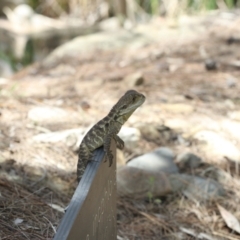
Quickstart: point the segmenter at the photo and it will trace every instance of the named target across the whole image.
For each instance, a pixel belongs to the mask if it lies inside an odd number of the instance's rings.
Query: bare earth
[[[204,21],[190,21],[174,28],[169,28],[166,21],[161,19],[153,26],[163,33],[161,40],[128,51],[123,49],[97,50],[93,53],[80,54],[76,52],[70,56],[56,60],[52,66],[40,63],[32,65],[13,76],[11,80],[1,83],[0,90],[0,239],[51,239],[63,214],[62,210],[68,203],[75,189],[77,154],[64,141],[47,143],[33,141],[33,137],[41,133],[84,127],[88,127],[106,115],[113,105],[126,90],[133,88],[145,94],[147,99],[142,108],[133,115],[126,125],[136,127],[141,123],[157,126],[166,125],[184,140],[179,141],[166,138],[158,140],[142,138],[138,148],[125,150],[124,155],[127,160],[162,146],[170,147],[177,154],[187,150],[197,154],[206,162],[220,168],[233,177],[224,186],[227,192],[227,197],[217,202],[240,219],[239,203],[240,187],[238,165],[210,151],[204,151],[200,142],[193,138],[194,134],[201,130],[209,130],[225,135],[240,150],[240,137],[223,129],[222,124],[229,120],[240,124],[240,114],[236,115],[240,108],[240,92],[239,33],[239,18],[235,17],[231,19],[216,16]],[[167,196],[159,202],[118,200],[118,235],[127,239],[239,239],[239,234],[229,229],[221,216],[216,202],[196,203],[179,194]],[[68,113],[59,119],[39,121],[29,118],[29,112],[34,107],[58,107]],[[145,81],[137,87],[123,79],[130,73],[141,72]],[[216,69],[208,71],[205,67],[205,59],[216,61]],[[205,168],[199,168],[190,174],[201,176]],[[196,237],[201,233],[207,233],[210,238]],[[56,204],[60,209],[55,209],[47,204]]]

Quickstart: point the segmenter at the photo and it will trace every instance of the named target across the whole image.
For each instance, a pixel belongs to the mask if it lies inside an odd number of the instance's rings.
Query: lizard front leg
[[[113,138],[116,142],[116,145],[122,149],[124,147],[124,143],[122,139],[118,136],[117,135],[122,126],[122,125],[117,122],[113,122],[109,127],[109,130],[106,136],[105,137],[103,147],[104,147],[104,151],[106,155],[105,161],[105,163],[108,158],[109,162],[109,168],[112,164],[113,160],[113,156],[112,152],[110,148],[111,148],[111,141]]]
[[[112,164],[113,160],[113,155],[111,149],[110,151],[111,144],[111,140],[113,137],[114,139],[113,134],[109,134],[105,139],[104,144],[104,151],[106,155],[106,157],[104,161],[105,162],[106,162],[108,158],[109,162],[109,168]]]

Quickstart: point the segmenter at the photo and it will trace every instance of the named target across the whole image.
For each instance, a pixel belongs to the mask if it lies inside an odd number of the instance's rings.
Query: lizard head
[[[145,100],[145,96],[142,94],[134,90],[128,90],[119,100],[115,106],[114,107],[116,110],[117,108],[118,116],[122,119],[118,119],[122,122],[125,122],[138,107],[143,104]]]

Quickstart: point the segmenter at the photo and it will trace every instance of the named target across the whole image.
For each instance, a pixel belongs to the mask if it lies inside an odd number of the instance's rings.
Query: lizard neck
[[[108,117],[109,120],[113,122],[117,122],[122,125],[125,123],[132,114],[135,111],[133,110],[134,111],[129,111],[129,112],[123,115],[119,115],[119,113],[116,109],[112,109],[109,114]]]
[[[115,121],[117,121],[123,125],[129,118],[132,114],[134,111],[130,111],[132,112],[129,112],[121,116],[118,116],[117,120]]]

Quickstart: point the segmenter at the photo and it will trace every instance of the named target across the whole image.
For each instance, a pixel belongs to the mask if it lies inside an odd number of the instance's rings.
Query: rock
[[[210,71],[211,70],[216,70],[217,68],[217,64],[215,60],[211,59],[206,59],[205,62],[205,66],[206,70]]]
[[[14,225],[18,225],[22,223],[24,220],[20,218],[16,218],[13,222]]]
[[[126,164],[129,166],[141,169],[147,171],[157,173],[161,172],[172,173],[177,173],[178,169],[173,160],[174,160],[174,154],[171,149],[163,147],[162,147],[153,151],[133,159],[129,162]]]
[[[192,179],[189,183],[188,187],[183,191],[183,194],[190,199],[198,201],[214,200],[225,195],[225,191],[221,185],[217,182],[211,179],[206,179],[198,177],[192,177]]]
[[[202,141],[206,143],[201,145],[202,151],[205,151],[209,156],[210,157],[214,157],[221,158],[226,157],[232,160],[239,161],[240,161],[240,150],[230,141],[219,134],[215,132],[206,130],[204,130],[197,132],[194,136],[195,139]]]
[[[186,153],[182,153],[177,156],[176,161],[177,164],[180,169],[182,169],[191,168],[191,169],[199,167],[200,163],[201,165],[202,160],[201,158],[194,154],[189,152],[184,152]]]
[[[91,106],[88,102],[83,100],[83,101],[80,102],[80,105],[82,109],[86,111],[91,108]]]
[[[36,122],[58,122],[69,121],[69,118],[72,117],[74,118],[74,113],[73,116],[68,112],[60,108],[54,107],[35,107],[28,111],[28,118],[33,121]]]
[[[44,142],[57,143],[55,142],[65,141],[65,142],[67,146],[72,147],[78,143],[79,139],[82,139],[84,135],[85,131],[85,129],[83,128],[75,128],[77,129],[72,129],[61,131],[46,133],[39,134],[34,136],[32,139],[33,141],[38,142]]]
[[[155,172],[144,170],[129,166],[123,166],[117,170],[117,192],[119,196],[122,196],[136,198],[150,198],[160,196],[164,196],[171,192],[171,186],[167,177],[166,173],[160,172]]]
[[[130,88],[141,85],[144,83],[144,78],[142,73],[141,72],[137,72],[132,74],[131,74],[125,77],[124,80],[124,81]]]
[[[212,200],[225,195],[225,192],[222,186],[217,182],[213,180],[196,177],[184,174],[169,174],[162,172],[154,172],[150,170],[146,169],[141,169],[126,165],[121,167],[117,171],[117,192],[119,196],[129,197],[138,199],[139,198],[152,198],[161,196],[165,196],[172,193],[177,192],[181,192],[190,199],[199,201],[206,200]]]
[[[149,141],[151,141],[155,142],[159,140],[160,138],[160,134],[156,127],[154,125],[150,124],[141,124],[138,128],[140,131],[142,136]]]
[[[79,36],[55,49],[43,62],[43,66],[50,67],[60,59],[69,56],[73,56],[81,54],[92,54],[98,49],[105,50],[109,50],[113,49],[117,50],[125,48],[125,47],[131,49],[135,48],[136,43],[138,48],[148,43],[157,40],[148,33],[148,34],[132,32],[120,29],[122,30],[117,31],[113,34],[110,32],[102,32],[89,35],[85,36]]]
[[[169,179],[171,187],[171,192],[174,193],[185,190],[190,182],[191,182],[192,176],[185,174],[171,174],[170,176],[169,174]]]
[[[125,147],[131,149],[131,148],[135,148],[138,145],[141,135],[140,131],[136,128],[129,127],[125,127],[123,126],[120,131],[118,135],[125,143]]]
[[[230,173],[216,167],[212,166],[213,167],[210,167],[204,170],[204,177],[207,177],[215,180],[221,184],[229,184],[231,180],[232,182],[233,180],[233,178]]]
[[[164,125],[159,126],[155,126],[151,124],[142,124],[138,126],[142,136],[149,141],[152,141],[157,143],[160,145],[165,145],[170,142],[177,138],[177,135],[168,127]]]

